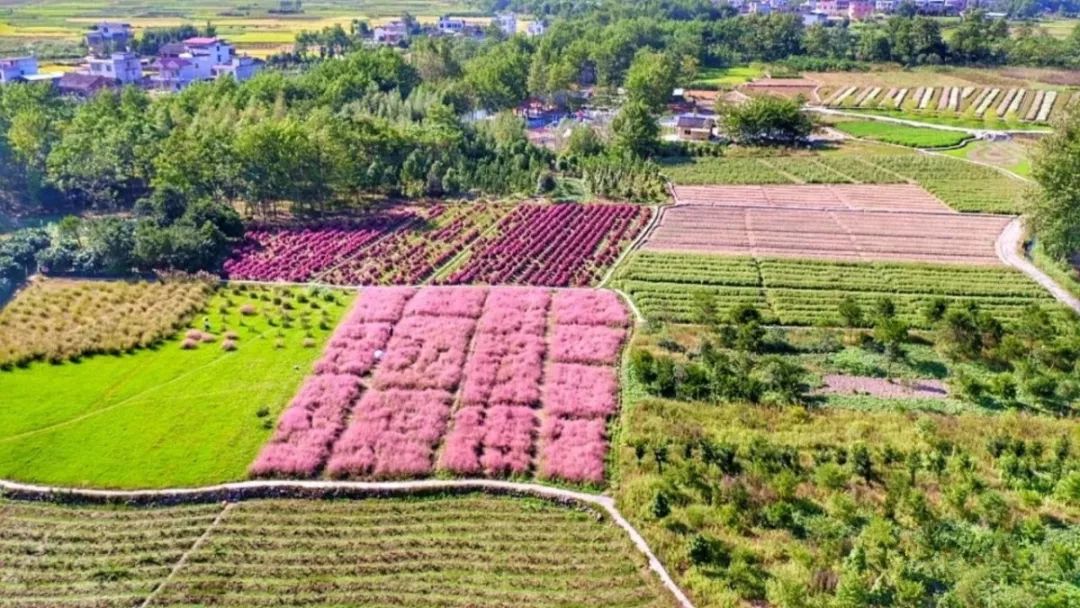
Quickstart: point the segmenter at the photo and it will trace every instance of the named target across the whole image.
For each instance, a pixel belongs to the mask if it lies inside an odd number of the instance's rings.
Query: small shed
[[[715,126],[715,120],[712,116],[708,116],[693,114],[684,114],[676,117],[674,127],[676,136],[679,140],[686,141],[709,141],[712,137]]]

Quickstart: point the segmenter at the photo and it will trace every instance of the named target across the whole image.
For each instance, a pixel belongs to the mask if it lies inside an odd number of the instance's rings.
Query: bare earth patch
[[[942,399],[948,397],[948,390],[945,384],[939,380],[929,379],[907,380],[841,375],[826,375],[824,379],[825,386],[818,390],[820,394],[847,395],[867,395],[884,398],[935,398]]]
[[[807,184],[803,185],[747,186],[675,186],[677,204],[728,206],[765,206],[775,208],[874,211],[904,211],[938,213],[955,213],[950,208],[921,187],[907,184],[895,185]]]

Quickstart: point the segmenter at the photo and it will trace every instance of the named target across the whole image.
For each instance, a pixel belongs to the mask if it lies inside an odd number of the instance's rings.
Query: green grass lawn
[[[940,130],[931,128],[922,128],[871,120],[865,121],[843,121],[834,125],[835,128],[851,136],[901,145],[916,148],[937,148],[955,146],[971,137],[961,132]]]
[[[305,289],[258,290],[293,306],[291,327],[282,327],[281,309],[277,303],[252,298],[253,287],[242,292],[230,287],[213,296],[206,316],[200,315],[192,326],[202,330],[206,320],[219,341],[200,345],[196,350],[181,350],[182,335],[157,348],[117,357],[100,356],[60,365],[40,363],[0,374],[0,478],[64,485],[131,488],[195,485],[241,479],[280,414],[320,353],[323,344],[354,296],[336,292],[335,303],[318,298],[302,304],[296,299]],[[228,353],[221,348],[221,337],[228,329],[239,335],[238,350]],[[239,312],[245,303],[260,309],[256,315],[244,316]],[[311,311],[309,321],[302,321],[304,310]]]

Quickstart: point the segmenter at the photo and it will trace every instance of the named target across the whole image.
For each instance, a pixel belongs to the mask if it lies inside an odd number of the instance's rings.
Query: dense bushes
[[[618,496],[620,503],[700,605],[733,605],[759,602],[784,608],[812,606],[985,606],[1017,597],[1034,606],[1070,606],[1078,599],[1073,583],[1080,557],[1080,537],[1075,533],[1080,493],[1080,461],[1070,438],[1076,424],[1014,415],[1000,420],[983,416],[947,417],[859,411],[786,409],[735,405],[713,407],[643,398],[625,410]]]

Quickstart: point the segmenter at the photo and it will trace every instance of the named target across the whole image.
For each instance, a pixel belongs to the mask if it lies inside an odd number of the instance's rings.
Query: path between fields
[[[1038,268],[1020,253],[1025,233],[1022,218],[1016,218],[1009,223],[998,238],[995,245],[998,256],[1004,263],[1021,271],[1048,291],[1059,301],[1080,315],[1080,300],[1058,284],[1055,280]]]
[[[874,120],[899,124],[909,126],[967,133],[975,135],[986,133],[1033,134],[1047,134],[1053,132],[1048,129],[1006,129],[1002,130],[983,128],[963,127],[933,123],[873,114],[847,111],[811,106],[805,106],[806,110],[828,115],[842,116],[867,120]]]
[[[694,608],[693,604],[678,586],[650,548],[642,535],[621,515],[612,497],[535,484],[482,479],[454,480],[432,480],[377,482],[321,481],[308,480],[284,481],[268,480],[237,482],[194,488],[181,488],[154,490],[107,490],[53,487],[0,480],[0,494],[13,493],[16,499],[80,498],[93,501],[124,500],[132,501],[177,500],[182,499],[216,501],[227,495],[231,501],[265,498],[271,493],[335,491],[350,491],[375,497],[394,495],[407,495],[417,490],[440,491],[473,491],[497,494],[525,495],[552,501],[574,503],[598,507],[608,514],[617,525],[625,531],[639,552],[647,558],[650,567],[682,608]]]

